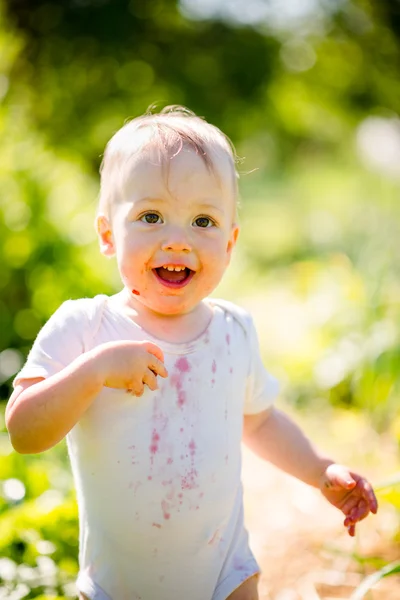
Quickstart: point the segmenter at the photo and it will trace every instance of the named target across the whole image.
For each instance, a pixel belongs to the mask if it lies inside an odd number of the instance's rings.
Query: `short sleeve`
[[[256,414],[265,410],[272,406],[279,392],[279,381],[266,370],[261,359],[258,338],[253,321],[249,316],[247,330],[248,334],[250,357],[250,371],[248,377],[244,407],[244,414]]]
[[[85,340],[87,336],[88,322],[85,299],[80,300],[69,300],[63,303],[51,317],[40,331],[31,349],[25,364],[21,370],[16,376],[13,382],[14,387],[23,379],[41,377],[46,378],[55,374],[67,366],[85,351]]]

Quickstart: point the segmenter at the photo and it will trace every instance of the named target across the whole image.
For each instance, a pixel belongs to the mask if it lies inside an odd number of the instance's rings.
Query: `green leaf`
[[[370,575],[364,579],[351,596],[350,600],[362,600],[370,589],[383,578],[392,575],[400,573],[400,561],[395,561],[397,562],[390,563],[378,571]]]

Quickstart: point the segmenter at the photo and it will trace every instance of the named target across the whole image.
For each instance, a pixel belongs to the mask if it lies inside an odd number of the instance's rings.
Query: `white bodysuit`
[[[244,527],[241,477],[241,443],[243,414],[258,413],[271,405],[278,391],[277,381],[265,371],[260,358],[257,338],[251,318],[245,311],[228,302],[207,299],[215,314],[206,331],[192,343],[172,344],[151,337],[118,309],[106,295],[65,302],[41,330],[25,365],[14,381],[54,375],[83,353],[102,343],[119,340],[152,341],[163,350],[169,378],[158,378],[159,390],[153,392],[146,386],[143,396],[135,397],[125,391],[104,387],[89,408],[67,436],[68,446],[77,493],[80,523],[80,570],[77,582],[78,589],[93,600],[223,600],[259,568],[248,546],[248,536]]]

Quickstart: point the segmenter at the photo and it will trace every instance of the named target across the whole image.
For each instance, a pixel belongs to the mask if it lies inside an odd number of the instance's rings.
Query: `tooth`
[[[168,265],[167,270],[172,271],[174,271],[174,267],[170,266],[169,267]]]
[[[176,271],[180,272],[182,269],[182,267],[175,267],[175,271]]]

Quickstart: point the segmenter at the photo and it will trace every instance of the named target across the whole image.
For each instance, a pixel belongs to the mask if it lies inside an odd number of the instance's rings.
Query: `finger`
[[[369,513],[369,509],[367,504],[364,500],[360,500],[360,501],[356,507],[354,507],[349,515],[353,523],[363,519]]]
[[[352,537],[356,536],[355,535],[355,524],[352,524],[347,527],[348,534]]]
[[[360,477],[357,482],[356,488],[350,491],[348,498],[342,507],[342,511],[347,514],[355,507],[352,504],[352,498],[364,503],[368,506],[368,510],[375,514],[376,514],[378,507],[377,499],[371,485],[368,481],[361,477]]]
[[[152,371],[153,371],[155,375],[159,375],[165,378],[169,375],[168,374],[167,370],[164,364],[158,358],[151,354],[149,354],[148,363],[148,368]]]
[[[143,395],[144,391],[144,387],[143,383],[141,383],[136,385],[133,391],[133,395],[137,397],[141,397]]]
[[[348,514],[344,522],[345,525],[353,524],[366,518],[370,511],[369,507],[365,501],[361,500],[357,506],[351,510],[350,514]]]
[[[346,489],[350,490],[356,487],[357,482],[347,468],[341,465],[333,464],[326,468],[324,486],[334,491]]]
[[[153,355],[162,363],[164,362],[164,356],[162,350],[155,344],[151,342],[143,342],[143,345],[149,353]]]
[[[147,385],[148,386],[150,390],[154,391],[158,389],[158,385],[156,375],[149,369],[147,369],[144,374],[142,379],[143,383]]]
[[[363,487],[363,495],[367,502],[370,510],[372,513],[376,514],[378,509],[378,504],[376,496],[373,489],[371,485],[367,480],[363,479],[362,481]]]
[[[346,499],[344,503],[340,508],[342,511],[346,516],[350,515],[351,511],[358,505],[360,499],[359,497],[355,495],[351,495]]]
[[[344,522],[345,526],[355,525],[363,520],[370,514],[369,510],[364,511],[364,512],[351,517],[346,517],[345,521]]]
[[[372,486],[367,480],[360,476],[355,473],[351,473],[353,479],[357,481],[357,487],[360,491],[361,495],[366,499],[369,505],[371,512],[376,513],[378,509],[378,504],[377,499]]]

